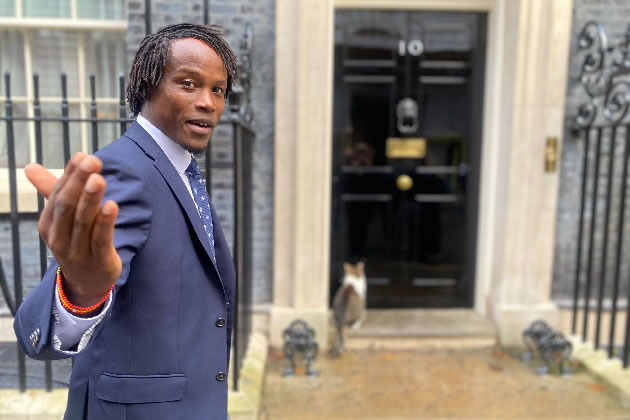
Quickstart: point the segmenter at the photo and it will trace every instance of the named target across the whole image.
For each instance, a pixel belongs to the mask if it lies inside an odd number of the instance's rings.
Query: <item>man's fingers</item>
[[[118,205],[113,201],[109,200],[104,203],[95,219],[92,232],[91,245],[92,255],[101,256],[105,259],[111,256],[113,250],[115,254],[113,238],[115,223],[118,212]]]
[[[54,210],[55,196],[63,187],[68,179],[74,171],[74,170],[87,155],[85,153],[79,152],[70,159],[66,165],[63,175],[55,183],[50,189],[52,180],[48,174],[53,175],[40,165],[36,164],[28,165],[32,167],[26,173],[27,176],[31,175],[32,179],[29,176],[29,180],[37,182],[38,184],[33,183],[34,186],[42,188],[41,193],[46,196],[49,200],[40,217],[38,227],[41,234],[48,244],[48,232],[52,224]]]
[[[72,230],[70,244],[70,248],[82,252],[90,247],[91,234],[95,220],[101,209],[100,204],[105,192],[106,183],[104,178],[99,174],[93,173],[88,177],[76,208]]]
[[[41,165],[35,163],[31,163],[24,168],[25,174],[27,178],[35,187],[39,193],[48,198],[52,192],[58,180],[58,178]]]
[[[94,156],[87,156],[81,160],[79,164],[73,169],[62,188],[55,191],[49,205],[53,213],[52,222],[52,226],[49,233],[49,238],[52,237],[51,241],[59,247],[66,248],[71,239],[75,216],[75,212],[78,205],[81,195],[84,190],[86,181],[91,174],[100,172],[102,166],[102,162]]]
[[[64,169],[64,173],[54,187],[50,195],[49,199],[54,199],[54,195],[63,189],[68,180],[79,166],[80,164],[88,155],[82,152],[78,152],[68,161]]]
[[[74,169],[87,155],[82,152],[78,152],[67,163],[64,171],[64,175],[60,180],[43,166],[37,163],[28,164],[24,169],[26,177],[35,187],[40,194],[47,198],[51,195],[56,187],[57,190],[61,188],[66,178],[71,174]],[[60,184],[59,181],[63,181]]]

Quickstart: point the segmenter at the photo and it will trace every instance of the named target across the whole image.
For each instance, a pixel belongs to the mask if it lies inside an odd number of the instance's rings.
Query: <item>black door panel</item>
[[[341,281],[343,261],[365,260],[368,280],[368,306],[373,307],[471,307],[474,288],[474,271],[479,160],[481,144],[481,118],[485,49],[486,15],[478,13],[337,10],[335,26],[335,84],[334,99],[331,297]]]

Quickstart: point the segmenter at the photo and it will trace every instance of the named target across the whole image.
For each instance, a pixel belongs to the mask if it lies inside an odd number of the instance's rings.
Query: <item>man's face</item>
[[[223,61],[217,53],[202,41],[192,38],[172,40],[169,50],[169,54],[162,77],[157,87],[151,90],[149,98],[142,106],[142,114],[170,138],[192,153],[197,153],[205,149],[217,124],[225,108],[225,93],[227,86],[227,75]]]

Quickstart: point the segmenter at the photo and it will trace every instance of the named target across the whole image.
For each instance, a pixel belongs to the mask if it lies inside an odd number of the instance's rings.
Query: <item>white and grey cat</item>
[[[344,274],[342,286],[338,290],[335,295],[333,302],[333,309],[336,331],[336,343],[331,352],[334,354],[341,354],[345,349],[345,345],[343,331],[344,326],[350,326],[354,329],[359,329],[366,316],[366,304],[367,282],[365,272],[365,264],[361,261],[356,264],[344,263]]]

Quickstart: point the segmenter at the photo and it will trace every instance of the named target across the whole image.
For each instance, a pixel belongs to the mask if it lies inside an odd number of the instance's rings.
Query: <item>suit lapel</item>
[[[125,135],[138,144],[154,161],[155,166],[169,186],[180,205],[183,209],[193,228],[197,237],[201,243],[209,259],[213,265],[223,287],[223,283],[220,273],[212,257],[208,236],[204,229],[198,212],[192,197],[183,182],[179,174],[161,149],[144,129],[135,121]],[[211,216],[215,217],[214,211]]]

